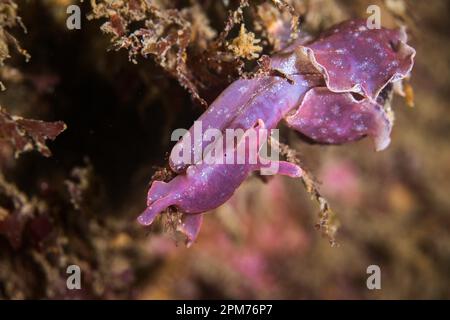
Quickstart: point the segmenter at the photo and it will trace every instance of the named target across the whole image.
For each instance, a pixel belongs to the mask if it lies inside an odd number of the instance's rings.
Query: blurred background
[[[284,6],[278,1],[249,1],[249,5],[230,0],[152,1],[153,9],[145,9],[141,0],[115,1],[28,0],[24,1],[0,1],[0,58],[9,57],[0,68],[0,78],[6,89],[0,93],[0,105],[11,115],[48,121],[64,121],[68,128],[48,145],[53,155],[47,158],[35,151],[13,157],[17,147],[8,140],[0,117],[0,299],[58,298],[143,299],[181,299],[213,298],[254,299],[450,299],[450,155],[448,143],[450,132],[449,86],[450,54],[448,1],[358,0],[291,0]],[[144,209],[147,190],[153,174],[166,165],[171,133],[175,128],[188,128],[204,109],[201,98],[210,103],[229,83],[254,67],[255,61],[239,55],[226,46],[237,36],[241,22],[259,39],[263,54],[272,54],[278,47],[275,24],[290,24],[293,12],[300,17],[300,31],[314,35],[336,23],[350,18],[367,17],[366,8],[373,3],[380,6],[382,24],[389,27],[407,25],[411,44],[418,52],[411,80],[415,103],[413,108],[399,96],[394,99],[395,123],[390,148],[377,153],[368,139],[341,146],[310,145],[289,130],[282,129],[284,141],[297,150],[304,165],[320,183],[320,189],[340,221],[334,248],[316,227],[319,209],[300,182],[279,176],[264,182],[257,177],[250,177],[227,203],[205,217],[199,237],[192,247],[187,248],[175,228],[178,216],[169,214],[148,229],[138,226],[134,219]],[[79,265],[82,271],[82,290],[66,290],[66,267],[72,264]],[[81,5],[81,30],[68,30],[66,8],[71,4]],[[378,265],[381,269],[381,290],[367,290],[368,265]],[[156,30],[156,39],[149,39],[144,49],[129,35],[140,28]],[[18,42],[32,56],[28,62],[17,46]],[[230,34],[223,34],[224,25],[230,25]],[[162,43],[170,49],[161,52]]]

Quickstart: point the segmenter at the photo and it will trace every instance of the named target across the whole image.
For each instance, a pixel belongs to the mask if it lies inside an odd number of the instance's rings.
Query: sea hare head
[[[303,52],[307,54],[310,60],[314,65],[324,76],[326,84],[329,90],[335,92],[355,92],[374,101],[385,86],[408,76],[413,66],[415,50],[406,44],[407,36],[403,29],[393,30],[383,28],[379,29],[368,29],[365,20],[352,20],[340,24],[327,31],[318,39],[312,43],[301,48]]]

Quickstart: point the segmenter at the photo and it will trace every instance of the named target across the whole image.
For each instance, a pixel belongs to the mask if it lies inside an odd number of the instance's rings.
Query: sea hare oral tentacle
[[[375,142],[377,151],[385,149],[388,145],[390,141],[391,123],[382,106],[367,99],[359,101],[354,98],[351,93],[337,93],[331,92],[326,88],[314,88],[307,93],[302,103],[295,114],[290,115],[285,118],[288,125],[301,133],[318,142],[330,144],[341,144],[357,140],[367,135],[372,136]]]
[[[194,242],[197,237],[201,227],[203,219],[203,214],[194,214],[190,215],[188,214],[184,214],[182,224],[176,229],[185,235],[187,240],[186,243],[188,247]]]
[[[196,134],[195,124],[173,148],[169,161],[171,167],[178,175],[169,182],[153,181],[147,196],[147,208],[138,218],[139,223],[149,226],[160,213],[170,206],[176,206],[183,214],[182,224],[177,229],[186,235],[187,243],[191,244],[197,236],[202,222],[202,213],[215,208],[227,201],[252,171],[270,169],[271,174],[275,173],[293,177],[301,177],[302,169],[294,163],[264,159],[258,156],[260,149],[267,139],[260,129],[274,129],[283,118],[289,126],[319,143],[340,144],[357,140],[368,135],[374,139],[377,150],[382,150],[389,145],[393,118],[390,109],[390,102],[393,92],[398,90],[400,81],[410,75],[416,50],[406,44],[407,38],[404,30],[368,29],[364,20],[346,21],[322,34],[316,41],[305,43],[304,39],[295,41],[270,59],[270,66],[276,75],[262,75],[256,78],[237,80],[226,89],[200,118],[200,135]],[[214,129],[224,135],[228,129],[241,129],[245,133],[238,143],[226,148],[224,154],[216,154],[217,147],[226,146],[226,140],[208,141],[203,134],[208,129]],[[236,156],[242,145],[245,151],[244,162],[226,163],[225,156],[231,154]],[[245,141],[251,129],[257,129],[257,149],[248,147]],[[212,157],[223,161],[210,163],[204,160]],[[252,156],[256,157],[256,163],[249,161]]]

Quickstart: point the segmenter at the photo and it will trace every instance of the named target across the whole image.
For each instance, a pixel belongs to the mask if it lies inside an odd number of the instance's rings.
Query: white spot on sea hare
[[[340,114],[341,108],[338,104],[336,104],[331,107],[331,112],[336,116],[338,116]]]
[[[241,87],[237,90],[242,94],[246,93],[248,91],[248,87],[244,86]]]

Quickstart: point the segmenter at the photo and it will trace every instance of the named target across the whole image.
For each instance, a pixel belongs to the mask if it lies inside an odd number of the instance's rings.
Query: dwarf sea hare
[[[195,240],[202,222],[202,213],[215,208],[227,201],[251,172],[262,168],[275,160],[262,159],[258,153],[267,137],[263,137],[260,129],[274,129],[282,119],[287,125],[318,143],[340,144],[357,140],[365,136],[372,136],[377,150],[383,150],[389,145],[393,119],[390,107],[390,99],[395,88],[401,88],[401,80],[410,75],[416,50],[406,44],[407,38],[405,30],[368,29],[364,20],[351,20],[338,25],[323,33],[317,40],[307,43],[298,40],[270,58],[270,67],[277,75],[262,75],[253,79],[240,79],[231,84],[211,105],[198,120],[203,130],[214,129],[223,133],[228,129],[242,129],[245,133],[231,149],[227,148],[224,155],[235,154],[245,141],[246,135],[252,128],[259,132],[257,147],[254,151],[245,145],[245,161],[239,164],[209,163],[202,161],[205,155],[211,155],[210,148],[224,141],[209,141],[195,134],[195,126],[174,146],[170,158],[170,166],[178,175],[169,182],[153,181],[148,194],[147,208],[137,220],[144,225],[150,225],[158,214],[170,206],[175,206],[184,214],[181,231],[185,233],[189,244]],[[302,172],[298,165],[283,161],[277,161],[277,173],[299,178]],[[258,159],[254,164],[248,161],[255,152]]]

